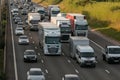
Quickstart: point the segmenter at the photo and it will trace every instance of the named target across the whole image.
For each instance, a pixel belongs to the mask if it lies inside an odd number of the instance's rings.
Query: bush
[[[113,6],[111,9],[111,11],[115,11],[120,10],[120,6]]]
[[[64,0],[53,0],[52,3],[53,4],[57,4],[61,2],[62,1]]]

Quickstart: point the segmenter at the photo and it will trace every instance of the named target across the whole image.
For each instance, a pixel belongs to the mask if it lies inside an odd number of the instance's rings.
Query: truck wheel
[[[102,55],[104,61],[106,61],[106,59],[105,55]]]
[[[80,63],[80,67],[83,67],[83,65],[84,64]]]
[[[96,66],[96,64],[93,64],[92,67],[95,68]]]
[[[110,64],[112,63],[111,60],[108,59],[107,61],[109,65]]]

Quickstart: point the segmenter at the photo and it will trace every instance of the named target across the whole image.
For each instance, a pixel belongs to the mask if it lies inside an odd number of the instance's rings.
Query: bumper
[[[37,62],[37,61],[36,57],[35,59],[30,59],[24,58],[24,62]]]
[[[119,62],[120,62],[120,57],[112,57],[107,59],[109,60],[107,61],[112,62],[116,62],[114,63]]]

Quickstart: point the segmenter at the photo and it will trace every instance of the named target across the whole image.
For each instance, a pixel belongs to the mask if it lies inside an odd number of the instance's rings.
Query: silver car
[[[19,27],[18,26],[15,30],[15,34],[18,35],[23,35],[24,33],[24,32],[23,28]]]
[[[29,40],[27,36],[26,35],[22,35],[20,36],[19,36],[18,40],[18,44],[24,44],[22,45],[26,44],[29,44]]]
[[[24,56],[24,62],[29,62],[33,61],[37,62],[37,55],[35,51],[33,50],[28,50],[30,49],[26,50],[25,49]]]
[[[30,68],[30,69],[27,73],[27,80],[45,80],[45,76],[41,69],[42,68]]]

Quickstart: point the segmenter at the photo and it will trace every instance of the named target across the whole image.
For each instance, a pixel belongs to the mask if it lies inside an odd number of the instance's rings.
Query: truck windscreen
[[[52,11],[52,14],[57,14],[61,11]]]
[[[45,37],[45,43],[48,44],[59,44],[60,42],[60,37]]]
[[[88,25],[76,25],[75,28],[77,30],[88,30]]]
[[[45,13],[45,11],[39,10],[38,13],[43,14]]]
[[[109,50],[108,50],[110,54],[120,54],[120,48],[109,48]]]
[[[31,20],[30,23],[33,24],[38,24],[39,20]]]
[[[90,52],[81,52],[81,57],[94,57],[94,53]]]
[[[71,33],[71,28],[67,26],[68,27],[63,27],[59,28],[61,29],[61,32],[66,33]]]

